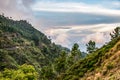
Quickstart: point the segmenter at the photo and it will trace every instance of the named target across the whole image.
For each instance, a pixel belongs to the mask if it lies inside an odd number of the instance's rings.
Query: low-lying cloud
[[[116,27],[120,25],[120,5],[119,7],[120,1],[116,0],[103,0],[99,1],[95,0],[91,1],[85,0],[78,1],[78,0],[54,0],[11,0],[1,0],[0,3],[0,13],[4,13],[5,16],[11,17],[16,20],[24,19],[28,21],[33,24],[35,28],[43,32],[48,36],[51,36],[53,42],[71,48],[72,44],[78,42],[80,45],[81,50],[84,51],[85,49],[85,44],[91,39],[95,41],[99,47],[105,43],[106,42],[110,40],[110,38],[109,33]]]

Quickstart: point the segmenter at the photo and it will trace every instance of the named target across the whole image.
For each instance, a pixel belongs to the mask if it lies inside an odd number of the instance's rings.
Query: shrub
[[[34,67],[33,66],[24,64],[25,65],[20,66],[17,70],[11,69],[6,69],[2,72],[0,72],[0,79],[3,80],[38,80],[38,76],[39,77],[37,72],[36,72]]]
[[[113,68],[113,64],[108,64],[107,67],[108,71],[109,70]]]
[[[107,70],[104,70],[102,74],[102,75],[106,75],[107,74]]]
[[[81,77],[83,77],[84,73],[82,72],[80,72],[79,75]]]

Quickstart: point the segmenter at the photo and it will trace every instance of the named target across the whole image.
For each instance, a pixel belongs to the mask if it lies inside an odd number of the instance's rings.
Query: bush
[[[73,76],[72,79],[69,80],[79,80],[79,77],[77,76]]]
[[[109,70],[113,68],[113,64],[108,64],[107,67],[108,71]]]
[[[102,74],[102,75],[106,75],[107,74],[107,70],[104,70]]]
[[[79,75],[81,77],[83,77],[84,73],[82,72],[80,72]]]
[[[17,70],[10,69],[6,69],[2,72],[0,72],[0,79],[3,80],[38,80],[38,76],[39,78],[38,74],[33,66],[24,64],[25,65],[20,66]]]

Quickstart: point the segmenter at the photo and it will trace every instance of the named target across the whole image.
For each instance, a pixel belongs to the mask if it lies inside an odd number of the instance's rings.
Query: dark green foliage
[[[6,59],[6,55],[9,54],[5,51],[1,49],[0,50],[0,70],[3,70],[6,66],[5,62],[6,63],[5,57]],[[4,63],[3,64],[3,62],[4,62]]]
[[[110,63],[110,64],[107,65],[107,69],[109,70],[113,68],[114,65]]]
[[[111,40],[116,38],[120,37],[120,27],[116,27],[112,33],[110,33],[111,39]]]
[[[84,75],[84,72],[80,72],[78,75],[81,77],[85,76]]]
[[[72,58],[73,56],[73,61],[75,62],[79,60],[80,59],[82,55],[81,54],[81,50],[80,52],[79,45],[76,43],[75,43],[72,48],[71,53]]]
[[[0,15],[0,79],[4,80],[8,79],[6,80],[38,80],[38,76],[40,80],[78,80],[85,75],[85,73],[94,71],[96,68],[100,66],[104,59],[106,59],[112,54],[106,55],[105,54],[120,40],[119,33],[119,28],[116,28],[112,34],[111,35],[112,38],[115,38],[107,44],[102,47],[103,48],[97,49],[96,50],[95,42],[91,40],[89,42],[86,46],[87,46],[87,49],[88,53],[92,53],[93,54],[88,54],[80,51],[79,47],[77,43],[74,44],[71,51],[68,49],[56,44],[51,42],[51,39],[48,39],[47,36],[37,30],[30,24],[26,21],[25,20],[15,21],[12,20],[3,16],[4,15]],[[107,67],[108,71],[109,70],[113,68],[113,64],[109,64]],[[120,45],[116,45],[118,51]],[[104,75],[108,72],[106,71],[107,72],[103,73]],[[28,64],[30,65],[25,65]],[[39,74],[40,76],[37,75]]]
[[[68,69],[67,69],[65,74],[63,76],[62,74],[62,78],[61,76],[62,80],[69,80],[73,78],[73,76],[76,76],[83,77],[86,72],[90,72],[96,69],[96,67],[100,67],[103,60],[106,58],[105,55],[120,39],[120,37],[116,38],[108,43],[109,44],[105,45],[101,48],[95,51],[94,53],[87,55],[88,56],[80,60],[74,64]],[[113,68],[113,65],[109,64],[111,65],[107,65],[109,66],[106,68],[111,69]]]
[[[88,55],[86,52],[81,52],[81,57],[84,58]]]
[[[59,55],[62,50],[65,50],[65,52],[69,52],[69,49],[63,47],[59,45],[57,45],[51,42],[51,39],[48,39],[47,36],[42,33],[34,28],[33,27],[33,26],[26,21],[25,20],[15,21],[11,19],[7,18],[2,15],[0,15],[0,71],[2,71],[6,68],[11,69],[17,69],[19,65],[26,64],[26,63],[34,66],[38,73],[44,75],[42,76],[41,76],[43,80],[46,79],[52,79],[55,75],[53,74],[55,74],[53,70],[54,68],[50,66],[55,60]],[[25,75],[29,77],[29,80],[33,80],[32,77],[32,75]],[[45,73],[43,74],[43,70]],[[21,80],[23,80],[22,78]]]
[[[75,63],[81,59],[82,59],[82,55],[80,49],[79,50],[79,45],[76,43],[75,43],[72,48],[71,53],[68,55],[67,60],[67,68],[69,68]]]
[[[40,78],[40,79],[45,80],[51,80],[55,78],[55,72],[54,74],[53,70],[51,66],[45,66],[41,69]]]
[[[10,57],[12,56],[9,56],[7,51],[2,49],[0,49],[0,71],[3,70],[5,69],[3,68],[12,68],[12,69],[17,67],[17,64],[15,60],[14,59],[14,58]]]
[[[88,53],[91,53],[95,51],[96,49],[96,45],[95,41],[90,40],[88,43],[87,45],[86,43]]]
[[[3,33],[0,29],[0,38],[3,34]]]
[[[72,48],[71,53],[74,57],[76,54],[77,54],[79,46],[77,43],[75,43]]]
[[[77,76],[73,76],[72,79],[69,80],[79,80],[79,77]]]
[[[56,70],[58,74],[62,73],[66,70],[67,66],[66,59],[67,55],[68,54],[64,51],[63,50],[58,58],[56,58],[55,63],[55,70]]]

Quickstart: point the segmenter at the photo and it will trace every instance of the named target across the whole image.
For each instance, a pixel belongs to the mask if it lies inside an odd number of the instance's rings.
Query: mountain
[[[110,42],[106,43],[102,48],[96,49],[90,53],[81,52],[77,43],[74,44],[71,50],[71,51],[67,48],[63,47],[60,45],[56,45],[55,43],[51,42],[51,39],[47,38],[48,37],[41,32],[35,29],[31,24],[24,20],[16,21],[2,15],[0,15],[0,80],[119,80],[120,78],[120,36],[119,27],[115,29],[115,31],[111,34],[110,34],[112,38]]]
[[[2,71],[6,68],[11,69],[17,69],[19,65],[27,64],[32,65],[33,65],[38,72],[40,72],[41,68],[44,66],[50,65],[55,58],[59,56],[60,52],[63,50],[67,52],[69,52],[69,49],[61,46],[62,45],[56,45],[56,44],[51,42],[51,39],[48,39],[46,35],[45,35],[41,32],[35,29],[31,24],[24,20],[16,21],[13,20],[7,17],[5,17],[2,15],[0,15],[0,71]]]
[[[111,41],[96,51],[90,54],[86,57],[85,58],[80,60],[73,65],[68,69],[67,69],[65,73],[60,75],[58,78],[60,80],[119,80],[120,78],[120,37],[116,38]]]

